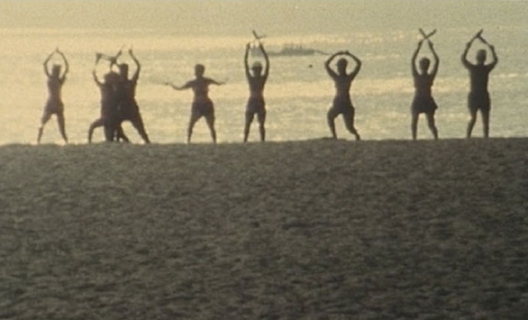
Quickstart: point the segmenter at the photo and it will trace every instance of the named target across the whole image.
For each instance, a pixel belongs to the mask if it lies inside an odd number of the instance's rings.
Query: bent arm
[[[497,64],[499,60],[498,59],[495,49],[495,47],[491,45],[488,45],[492,54],[492,59],[493,59],[491,63],[490,64],[491,69],[493,69]]]
[[[68,74],[69,70],[69,65],[68,61],[65,56],[63,52],[57,49],[57,53],[61,56],[64,62],[64,72],[61,78],[63,80],[65,79],[67,74]]]
[[[94,81],[98,86],[102,86],[104,84],[98,79],[95,68],[92,72],[92,74]]]
[[[466,68],[470,68],[472,65],[469,61],[467,57],[469,51],[472,44],[474,40],[474,37],[471,41],[466,44],[466,47],[462,55],[461,60],[463,64]]]
[[[336,72],[330,67],[331,63],[337,56],[342,54],[342,52],[340,51],[335,53],[328,58],[325,63],[325,68],[328,74],[333,78],[337,77],[338,76]]]
[[[43,63],[44,71],[47,77],[50,77],[51,75],[49,71],[48,64],[52,57],[54,53],[52,53],[54,52],[50,53]]]
[[[262,43],[261,42],[259,46],[265,60],[265,65],[263,77],[267,78],[269,73],[270,67],[270,62],[269,57],[267,53],[264,48]]]
[[[244,64],[246,77],[247,79],[251,78],[251,75],[249,71],[249,63],[248,61],[249,59],[250,43],[247,43],[244,58]]]
[[[417,59],[419,52],[424,41],[420,40],[412,56],[411,63],[411,68],[413,76],[417,75],[418,73],[417,66],[416,68]]]
[[[134,62],[136,66],[136,70],[131,80],[135,82],[136,81],[138,80],[141,69],[141,66],[138,59],[137,59],[133,53],[132,49],[130,49],[129,52],[129,54]]]
[[[440,60],[438,55],[435,50],[432,42],[430,40],[428,43],[431,51],[433,55],[434,59],[434,63],[433,68],[431,72],[431,75],[435,78],[438,71]]]
[[[353,79],[359,72],[361,68],[362,64],[361,60],[358,57],[351,53],[347,51],[346,50],[345,54],[350,57],[355,61],[356,65],[354,69],[350,74],[349,77]]]

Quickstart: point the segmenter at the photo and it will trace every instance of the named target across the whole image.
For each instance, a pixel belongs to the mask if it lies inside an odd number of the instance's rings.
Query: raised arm
[[[417,62],[417,58],[420,50],[423,43],[423,40],[420,40],[418,43],[417,47],[414,52],[412,56],[411,63],[411,68],[413,76],[414,76],[418,75],[418,71],[416,66]]]
[[[68,75],[69,69],[69,64],[63,52],[61,51],[57,48],[56,51],[62,58],[64,62],[64,72],[62,76],[61,75],[61,80],[65,80],[67,73]]]
[[[51,75],[48,68],[48,64],[52,57],[55,52],[51,52],[53,53],[50,53],[43,63],[44,71],[47,77],[50,77]]]
[[[495,47],[489,44],[488,45],[492,54],[492,61],[489,65],[492,70],[497,64],[499,60],[498,59],[497,55],[495,51]]]
[[[431,74],[435,78],[438,71],[440,61],[439,57],[434,48],[434,46],[432,42],[430,41],[428,41],[429,47],[433,55],[434,59],[434,64],[431,73]]]
[[[132,81],[136,81],[138,80],[141,68],[141,66],[138,60],[133,53],[132,49],[129,49],[129,54],[136,65],[136,70],[132,78],[131,79]]]
[[[354,69],[349,75],[350,78],[355,78],[359,72],[361,68],[362,64],[361,60],[356,56],[348,51],[347,51],[343,53],[348,56],[354,60],[356,64],[355,68]]]
[[[468,60],[467,56],[470,49],[474,41],[478,35],[478,34],[472,38],[466,45],[466,47],[462,55],[461,59],[463,64],[466,68],[470,68],[472,65],[470,61]]]
[[[247,43],[244,57],[244,63],[246,78],[251,78],[249,63],[249,53],[251,45],[250,43]]]
[[[103,84],[98,78],[97,74],[96,73],[96,69],[94,68],[93,72],[92,70],[92,75],[95,83],[99,86],[102,86]]]
[[[95,72],[95,68],[92,72],[92,74],[94,81],[98,86],[102,86],[103,84],[99,79],[98,77],[97,79],[97,73]]]
[[[263,76],[266,78],[268,77],[270,68],[270,62],[269,57],[267,53],[264,48],[262,43],[259,43],[259,47],[263,55],[265,60],[265,64]]]
[[[325,68],[328,74],[333,78],[334,78],[338,77],[337,73],[332,69],[330,65],[331,65],[332,61],[339,55],[343,54],[343,52],[341,51],[335,53],[328,58],[325,63]]]

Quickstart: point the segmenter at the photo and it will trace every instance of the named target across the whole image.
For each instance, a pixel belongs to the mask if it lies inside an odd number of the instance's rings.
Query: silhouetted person
[[[355,110],[351,101],[350,94],[350,90],[352,82],[359,72],[361,67],[361,61],[354,55],[347,51],[340,51],[329,57],[325,63],[325,67],[328,73],[335,83],[336,93],[333,102],[333,104],[327,114],[327,119],[333,138],[337,138],[334,120],[337,116],[342,115],[347,129],[355,136],[356,140],[360,140],[360,136],[354,126]],[[340,58],[337,63],[337,72],[332,69],[330,65],[337,56],[346,56],[350,57],[355,61],[356,65],[354,69],[351,73],[347,73],[347,68],[348,62],[346,58]]]
[[[98,79],[95,68],[92,73],[94,81],[100,89],[101,95],[101,116],[90,125],[88,133],[88,142],[91,143],[93,133],[94,129],[99,127],[104,126],[105,138],[108,142],[121,139],[128,143],[129,140],[124,133],[120,124],[121,117],[120,117],[118,108],[119,104],[119,94],[118,89],[120,78],[116,72],[111,71],[104,75],[104,82],[102,82]]]
[[[37,143],[40,143],[45,124],[49,121],[52,115],[56,115],[60,132],[66,144],[68,141],[65,129],[64,106],[61,95],[62,87],[66,80],[66,76],[69,70],[69,64],[64,54],[57,48],[54,52],[50,53],[44,62],[44,71],[47,77],[47,84],[49,96],[45,106],[43,115],[41,119],[41,125],[38,131]],[[55,53],[59,54],[62,58],[64,63],[64,71],[61,75],[61,65],[55,64],[51,67],[51,73],[48,66],[49,62]]]
[[[434,64],[430,72],[428,72],[431,61],[425,57],[420,59],[419,64],[419,71],[417,68],[417,57],[424,41],[425,40],[420,40],[412,58],[412,62],[411,66],[415,90],[415,95],[411,107],[412,121],[411,123],[412,137],[415,141],[417,137],[417,126],[420,113],[425,113],[428,123],[428,125],[435,139],[438,139],[438,134],[434,119],[435,112],[438,107],[432,96],[431,88],[438,71],[439,63],[439,59],[431,41],[427,41],[434,58]]]
[[[489,73],[494,69],[498,62],[498,60],[494,46],[490,45],[481,35],[482,31],[480,31],[468,42],[462,56],[462,64],[469,70],[471,87],[468,97],[468,107],[470,112],[471,118],[468,124],[467,131],[467,138],[470,138],[477,116],[479,109],[482,115],[484,137],[489,138],[489,121],[491,105],[490,96],[488,90]],[[492,54],[492,62],[486,65],[487,51],[484,49],[478,50],[476,56],[476,64],[469,62],[467,56],[470,48],[476,39],[480,39],[490,50]]]
[[[130,48],[129,53],[136,65],[136,70],[132,78],[128,79],[129,69],[128,64],[122,63],[118,64],[120,79],[118,89],[119,93],[118,111],[121,118],[121,122],[126,121],[130,121],[144,141],[146,143],[151,143],[145,129],[144,124],[139,109],[139,107],[135,98],[137,84],[139,77],[141,66],[139,62]]]
[[[244,142],[247,142],[251,124],[256,113],[259,124],[259,129],[261,141],[265,141],[265,124],[266,116],[265,101],[263,95],[264,88],[269,74],[270,65],[268,56],[261,42],[259,44],[259,48],[263,55],[265,60],[265,65],[264,69],[260,62],[255,62],[250,69],[248,59],[251,44],[247,43],[244,59],[245,72],[250,91],[250,96],[247,104],[245,116],[244,138]]]
[[[215,119],[214,106],[213,102],[208,95],[208,89],[210,85],[223,85],[225,82],[218,82],[212,79],[204,77],[205,67],[201,64],[197,64],[195,67],[195,79],[189,81],[185,84],[179,87],[174,85],[175,84],[168,83],[173,89],[178,90],[192,89],[194,94],[194,98],[192,103],[191,114],[187,132],[187,142],[190,143],[194,125],[201,117],[205,117],[209,129],[214,143],[216,143],[216,132],[214,127]]]

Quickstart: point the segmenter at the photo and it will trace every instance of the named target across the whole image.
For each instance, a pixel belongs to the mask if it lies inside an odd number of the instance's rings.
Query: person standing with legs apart
[[[420,40],[416,49],[412,57],[411,68],[414,81],[415,95],[411,107],[412,120],[411,123],[412,139],[417,140],[417,128],[419,116],[421,113],[425,113],[429,128],[433,135],[435,140],[438,139],[438,132],[435,123],[435,112],[438,107],[432,96],[432,86],[438,71],[439,63],[439,57],[434,49],[433,44],[429,39],[429,38],[434,32],[428,36],[424,36],[424,39]],[[430,73],[428,73],[431,60],[425,57],[421,58],[419,62],[419,71],[417,67],[417,58],[424,41],[427,41],[434,58],[434,64]]]
[[[260,62],[255,62],[250,69],[248,61],[249,52],[251,47],[251,43],[247,43],[244,59],[245,72],[250,91],[250,96],[247,104],[245,116],[244,138],[244,142],[247,142],[251,124],[256,113],[259,124],[260,139],[263,143],[265,140],[265,124],[266,116],[265,101],[263,95],[264,88],[269,74],[270,65],[269,58],[264,48],[262,43],[259,42],[259,48],[265,60],[265,64],[264,69]]]
[[[194,125],[201,117],[205,117],[213,141],[215,144],[217,140],[216,133],[214,126],[215,120],[214,106],[213,101],[209,98],[208,93],[209,86],[213,84],[216,85],[222,85],[226,82],[219,82],[210,78],[204,77],[205,66],[201,64],[197,64],[195,67],[195,79],[189,81],[184,85],[179,87],[169,83],[165,83],[176,90],[181,90],[192,89],[194,93],[194,98],[192,103],[191,114],[187,132],[187,143],[190,143]]]
[[[350,90],[352,82],[360,71],[361,67],[361,61],[354,55],[347,51],[339,51],[328,58],[325,64],[326,71],[333,80],[335,84],[336,92],[333,102],[333,104],[327,114],[327,119],[330,130],[334,139],[338,139],[337,138],[334,120],[337,116],[342,115],[347,129],[350,132],[355,136],[356,140],[360,140],[360,136],[354,126],[355,110],[351,101],[350,94]],[[355,61],[356,65],[354,69],[351,73],[347,73],[347,68],[348,62],[346,58],[340,58],[337,63],[337,72],[333,70],[330,66],[332,62],[337,56],[347,56],[351,58]]]
[[[49,95],[41,121],[41,125],[38,131],[37,143],[40,143],[45,125],[50,119],[52,115],[56,115],[60,132],[65,142],[68,143],[68,141],[65,129],[64,106],[61,95],[63,85],[66,80],[66,76],[69,70],[69,64],[64,54],[57,48],[57,49],[50,54],[44,62],[44,71],[47,77],[47,84]],[[64,64],[64,71],[61,75],[61,65],[57,64],[53,65],[50,73],[48,65],[54,54],[57,54],[61,56]]]
[[[117,95],[119,83],[119,75],[113,71],[108,72],[104,77],[104,82],[102,82],[98,79],[95,67],[92,73],[94,81],[99,88],[101,93],[101,108],[100,117],[91,124],[88,131],[88,143],[91,143],[94,129],[103,126],[105,134],[105,140],[108,142],[122,140],[126,142],[130,142],[124,133],[120,123],[120,117],[118,113],[118,95]]]
[[[491,104],[490,96],[488,90],[489,74],[494,69],[498,62],[498,60],[494,46],[490,45],[482,36],[483,30],[480,30],[467,44],[462,56],[462,64],[469,70],[470,76],[470,82],[471,88],[468,97],[468,106],[471,117],[467,129],[466,137],[470,139],[476,120],[478,111],[480,111],[482,116],[484,137],[489,138],[489,124]],[[467,56],[470,49],[476,39],[479,39],[482,43],[488,47],[492,55],[492,60],[490,64],[485,64],[487,55],[487,51],[484,49],[478,50],[476,56],[476,64],[471,63],[468,59]]]
[[[138,60],[133,53],[131,48],[128,53],[136,65],[136,71],[130,80],[128,76],[129,72],[129,66],[125,63],[118,64],[120,78],[118,98],[119,99],[118,106],[118,110],[121,121],[116,126],[117,129],[119,127],[122,121],[130,121],[145,143],[151,143],[145,129],[144,125],[135,96],[136,94],[136,89],[139,76],[141,70],[141,66]]]

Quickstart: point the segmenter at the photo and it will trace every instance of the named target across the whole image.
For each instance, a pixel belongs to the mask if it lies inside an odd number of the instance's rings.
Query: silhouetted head
[[[205,71],[205,66],[201,64],[196,64],[195,67],[195,76],[198,77],[202,77]]]
[[[344,58],[342,58],[337,61],[337,69],[340,74],[346,74],[346,70],[348,63],[348,61]]]
[[[255,62],[252,66],[251,68],[253,72],[253,74],[257,76],[261,75],[263,67],[261,63],[259,62]]]
[[[52,69],[51,75],[55,77],[58,77],[60,75],[61,69],[61,65],[57,64],[53,64]]]
[[[477,63],[482,64],[485,62],[487,55],[487,54],[486,50],[482,49],[477,51],[477,55],[476,57]]]
[[[425,58],[420,59],[419,64],[420,71],[423,73],[426,73],[428,71],[430,64],[430,59],[423,57]]]
[[[119,73],[122,79],[128,79],[128,76],[129,68],[128,64],[124,63],[118,65]]]

